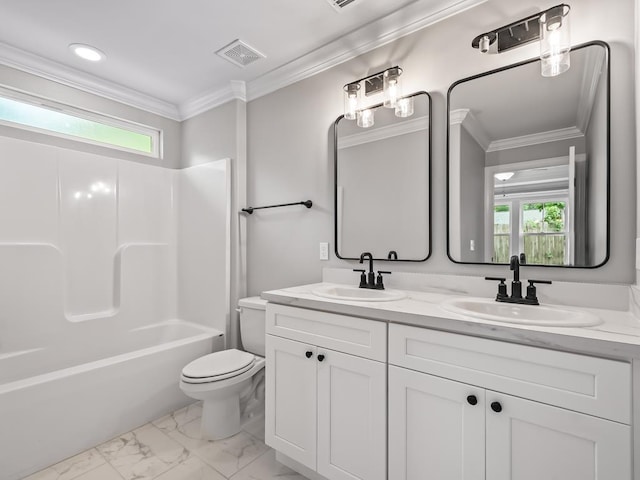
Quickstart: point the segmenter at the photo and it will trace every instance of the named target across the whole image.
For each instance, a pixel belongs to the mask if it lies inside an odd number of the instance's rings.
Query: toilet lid
[[[253,354],[235,349],[230,349],[209,354],[195,360],[184,367],[182,371],[182,375],[191,379],[207,379],[207,381],[213,381],[218,377],[217,379],[228,378],[239,374],[251,368],[256,359]]]

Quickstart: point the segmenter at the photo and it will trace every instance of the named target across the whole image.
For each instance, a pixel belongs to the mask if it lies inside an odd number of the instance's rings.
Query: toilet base
[[[203,407],[201,425],[201,435],[202,439],[211,440],[220,440],[237,434],[240,430],[240,407],[239,396],[236,394],[217,399],[210,399],[203,401]]]

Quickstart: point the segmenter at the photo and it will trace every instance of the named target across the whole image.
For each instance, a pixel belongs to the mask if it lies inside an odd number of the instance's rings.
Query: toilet
[[[203,439],[218,440],[234,435],[241,430],[241,419],[247,408],[255,408],[256,404],[264,404],[265,328],[265,310],[267,302],[259,297],[250,297],[239,300],[240,324],[240,335],[245,350],[232,349],[215,352],[196,359],[183,368],[180,381],[180,388],[189,397],[203,401],[201,432]]]

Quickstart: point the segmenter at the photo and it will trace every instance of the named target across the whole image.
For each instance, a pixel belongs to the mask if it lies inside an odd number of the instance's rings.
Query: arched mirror
[[[407,96],[413,100],[413,115],[399,117],[394,110],[379,105],[372,108],[375,124],[368,128],[359,127],[356,121],[339,117],[334,124],[335,198],[335,250],[338,257],[344,259],[358,259],[363,251],[371,252],[375,260],[425,261],[431,254],[430,205],[430,98],[426,91]]]
[[[557,77],[541,77],[538,58],[457,81],[450,87],[448,95],[448,256],[456,263],[508,263],[511,255],[519,255],[527,264],[548,266],[593,268],[605,264],[609,255],[609,46],[603,42],[592,42],[571,49],[571,69]]]

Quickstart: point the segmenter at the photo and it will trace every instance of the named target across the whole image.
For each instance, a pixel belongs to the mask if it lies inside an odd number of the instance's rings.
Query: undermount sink
[[[359,301],[378,302],[399,300],[406,297],[406,293],[395,290],[379,290],[345,286],[324,286],[311,291],[314,295],[326,298],[350,301]]]
[[[602,323],[599,317],[589,312],[554,306],[526,305],[496,302],[496,300],[476,298],[457,298],[445,301],[441,304],[442,308],[453,313],[499,322],[529,325],[565,327],[578,327],[593,326]]]

